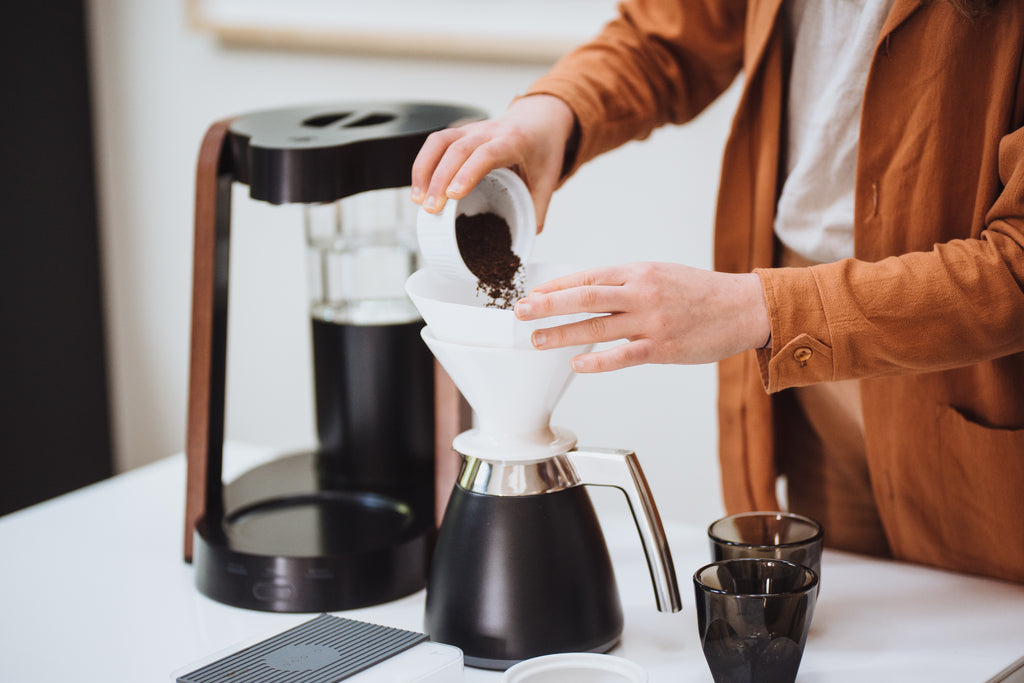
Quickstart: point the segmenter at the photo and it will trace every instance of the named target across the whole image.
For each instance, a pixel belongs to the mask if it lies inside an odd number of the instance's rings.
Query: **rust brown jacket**
[[[566,56],[530,89],[564,98],[577,115],[580,137],[572,169],[625,141],[645,137],[657,126],[691,120],[741,73],[745,82],[724,155],[716,221],[715,262],[718,271],[760,273],[769,309],[774,347],[729,358],[719,364],[720,459],[727,510],[776,509],[773,430],[787,430],[787,416],[771,393],[794,386],[853,378],[860,380],[870,472],[880,517],[896,558],[1024,582],[1024,128],[1024,2],[1004,0],[980,19],[966,19],[943,1],[896,0],[875,48],[864,97],[856,179],[855,259],[798,269],[773,269],[773,217],[777,197],[786,64],[778,0],[627,0],[597,39]]]

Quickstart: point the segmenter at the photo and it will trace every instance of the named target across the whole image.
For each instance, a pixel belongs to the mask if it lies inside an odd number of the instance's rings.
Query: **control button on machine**
[[[253,594],[256,599],[266,601],[286,600],[292,597],[294,593],[294,588],[290,583],[278,582],[260,582],[253,585]]]

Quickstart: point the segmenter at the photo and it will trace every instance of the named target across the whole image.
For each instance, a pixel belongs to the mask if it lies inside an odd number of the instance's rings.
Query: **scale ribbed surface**
[[[318,617],[224,658],[177,678],[178,683],[331,683],[349,678],[427,639],[424,634],[322,614]]]

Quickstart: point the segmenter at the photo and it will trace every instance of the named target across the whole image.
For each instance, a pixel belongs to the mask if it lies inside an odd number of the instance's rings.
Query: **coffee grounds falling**
[[[521,274],[522,264],[520,259],[512,250],[511,232],[507,223],[501,216],[492,212],[470,215],[459,215],[456,219],[456,242],[463,260],[468,268],[478,279],[478,290],[489,298],[488,306],[509,310],[524,294]]]

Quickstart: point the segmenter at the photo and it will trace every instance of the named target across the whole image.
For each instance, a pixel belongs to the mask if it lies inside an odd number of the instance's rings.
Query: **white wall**
[[[263,108],[356,99],[451,101],[498,112],[544,70],[543,65],[390,58],[222,48],[212,37],[186,28],[185,0],[93,0],[90,8],[101,199],[101,215],[116,455],[119,470],[134,467],[183,450],[188,366],[194,163],[205,127],[218,118]],[[555,196],[538,250],[538,258],[591,265],[640,260],[671,260],[709,268],[713,211],[722,145],[736,97],[736,88],[694,123],[684,128],[660,131],[646,142],[630,144],[586,166]],[[228,437],[288,449],[311,444],[314,440],[304,252],[296,207],[273,207],[250,201],[239,191],[234,202],[231,322],[229,332]],[[575,430],[586,445],[633,448],[639,452],[665,517],[705,522],[721,511],[716,456],[714,367],[656,367],[577,377],[556,413],[555,422]]]

